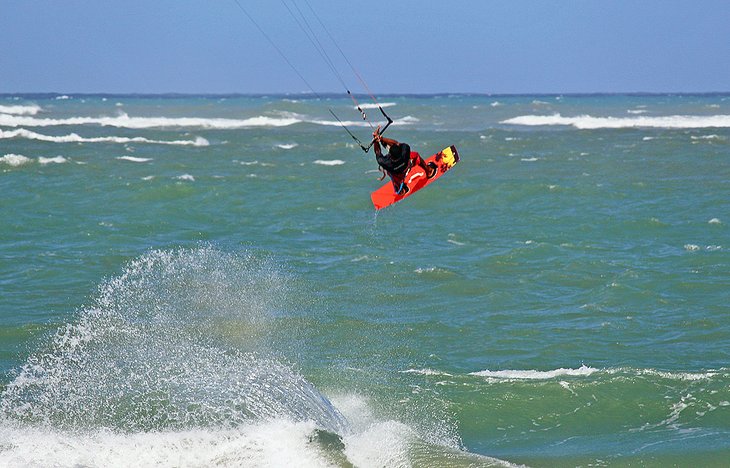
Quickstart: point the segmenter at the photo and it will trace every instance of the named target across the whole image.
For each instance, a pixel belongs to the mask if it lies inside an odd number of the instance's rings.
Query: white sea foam
[[[584,365],[577,369],[567,368],[561,368],[547,371],[529,370],[511,370],[493,371],[487,370],[471,373],[471,375],[495,379],[518,380],[544,380],[553,379],[558,377],[571,376],[589,376],[599,370]]]
[[[195,180],[195,179],[192,175],[188,174],[185,174],[175,177],[175,179],[183,181],[187,181],[194,182]]]
[[[10,165],[8,166],[17,167],[29,163],[33,160],[25,156],[11,153],[0,157],[0,163]]]
[[[646,375],[657,376],[662,378],[674,380],[693,381],[710,379],[718,374],[718,371],[696,372],[674,372],[651,369],[641,369],[636,372],[641,375]]]
[[[346,161],[340,160],[316,160],[312,162],[314,164],[328,166],[333,166],[344,165]]]
[[[636,115],[643,114],[647,113],[647,110],[643,109],[629,109],[631,110],[627,110],[627,113]]]
[[[0,438],[5,442],[0,453],[0,465],[7,466],[240,466],[285,466],[314,467],[334,466],[316,442],[316,425],[312,422],[293,422],[285,420],[276,420],[253,424],[247,424],[231,429],[196,429],[178,432],[166,431],[123,433],[108,431],[97,431],[90,433],[63,432],[49,429],[5,427],[0,429]]]
[[[145,158],[129,156],[121,156],[116,158],[116,159],[121,160],[132,162],[140,163],[149,162],[153,160],[152,158]]]
[[[361,467],[397,467],[420,466],[444,466],[444,462],[451,466],[516,466],[504,461],[463,451],[458,437],[445,421],[436,422],[438,426],[424,429],[392,419],[384,420],[374,415],[372,406],[367,399],[358,395],[333,396],[332,402],[348,420],[350,430],[342,436],[344,451],[348,464]],[[345,465],[340,463],[335,466]]]
[[[699,245],[693,244],[685,244],[684,249],[689,252],[695,252],[699,251],[703,249],[708,252],[719,251],[723,249],[721,245],[707,245],[703,247]]]
[[[30,105],[14,105],[8,106],[4,105],[0,105],[0,114],[25,115],[35,115],[41,111],[41,107],[35,104]]]
[[[44,157],[40,157],[38,158],[38,162],[43,165],[50,164],[62,164],[68,162],[68,160],[62,156],[58,156],[49,158]]]
[[[692,141],[693,140],[710,140],[723,141],[727,138],[714,134],[710,134],[712,135],[693,136],[695,135],[691,136]]]
[[[721,222],[719,218],[713,218],[708,221],[709,224],[721,224]]]
[[[100,137],[82,137],[75,133],[57,136],[46,135],[21,128],[14,130],[4,130],[0,129],[0,139],[22,138],[26,139],[58,143],[118,143],[122,144],[127,143],[139,143],[192,146],[208,146],[209,142],[205,138],[197,137],[193,140],[174,140],[170,141],[160,140],[154,140],[142,137],[120,137],[116,136]]]
[[[431,369],[427,368],[422,369],[410,369],[403,371],[399,372],[409,374],[414,374],[430,376],[452,376],[452,374]]]
[[[481,371],[468,374],[494,380],[514,381],[519,380],[548,380],[566,377],[585,377],[597,373],[613,376],[648,376],[671,380],[694,381],[711,379],[719,374],[727,375],[727,370],[711,370],[700,372],[666,371],[647,368],[634,368],[624,367],[618,368],[598,369],[583,365],[578,369],[562,368],[547,371],[527,370]],[[565,387],[562,381],[561,385]]]
[[[292,149],[298,146],[298,143],[291,143],[287,144],[277,144],[276,147],[282,149],[287,150]]]
[[[0,423],[0,440],[4,441],[0,455],[0,466],[50,466],[63,467],[86,466],[226,466],[277,467],[293,466],[305,468],[343,466],[377,467],[388,466],[403,467],[416,465],[441,466],[447,459],[456,466],[516,466],[504,461],[466,452],[459,448],[458,441],[441,438],[433,441],[424,439],[416,429],[407,424],[393,420],[377,420],[366,400],[351,397],[338,400],[354,423],[354,429],[340,435],[323,434],[313,421],[296,422],[281,418],[265,421],[241,424],[233,428],[197,428],[179,431],[163,431],[123,432],[107,430],[87,431],[65,431],[49,428]]]
[[[587,115],[568,117],[558,114],[550,115],[524,115],[505,120],[500,123],[505,124],[531,126],[572,126],[579,129],[609,129],[632,128],[656,128],[679,129],[704,128],[725,128],[730,127],[730,115],[710,115],[706,116],[692,115],[680,115],[648,117],[644,116],[632,117],[598,117]]]

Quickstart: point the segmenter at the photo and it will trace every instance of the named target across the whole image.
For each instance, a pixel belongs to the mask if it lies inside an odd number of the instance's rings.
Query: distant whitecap
[[[121,156],[116,158],[117,159],[131,162],[142,163],[148,162],[154,160],[151,158],[146,158],[127,156]]]
[[[715,134],[711,134],[709,135],[695,136],[691,136],[692,141],[693,140],[714,140],[721,141],[725,140],[725,138],[719,135]]]
[[[49,158],[41,157],[38,158],[38,162],[43,165],[50,164],[62,164],[67,162],[68,160],[62,156],[57,156]]]
[[[6,154],[0,158],[0,163],[15,167],[21,166],[28,163],[32,161],[32,159],[22,155],[14,154]]]
[[[419,268],[421,267],[414,269],[414,273],[419,274],[439,274],[450,273],[449,271],[438,267],[433,267]]]
[[[344,165],[346,161],[338,160],[316,160],[312,163],[315,164],[327,166],[333,166]]]
[[[409,115],[408,115],[399,119],[398,123],[401,124],[405,124],[416,123],[420,121],[419,119],[413,116]]]
[[[711,115],[707,116],[693,115],[677,115],[649,117],[645,116],[629,117],[600,117],[585,115],[566,117],[558,113],[550,115],[524,115],[505,120],[499,123],[506,124],[532,126],[572,126],[579,129],[610,129],[633,128],[665,128],[669,129],[678,128],[686,129],[699,128],[730,128],[730,115]]]
[[[209,142],[205,138],[197,137],[193,140],[173,140],[169,141],[161,140],[154,140],[143,137],[120,137],[116,136],[96,137],[83,137],[75,133],[64,135],[55,136],[38,133],[22,128],[7,131],[0,129],[0,139],[22,138],[32,140],[60,143],[118,143],[122,144],[131,143],[141,143],[170,145],[191,146],[208,146]],[[2,117],[0,114],[0,121]]]

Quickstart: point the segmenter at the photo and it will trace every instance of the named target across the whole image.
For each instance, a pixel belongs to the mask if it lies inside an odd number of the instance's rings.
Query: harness
[[[400,185],[396,188],[394,184],[395,193],[400,196],[407,187],[405,181],[409,172],[411,159],[410,158],[411,151],[409,145],[405,143],[401,143],[397,145],[390,146],[388,153],[380,156],[376,156],[379,168],[383,173],[380,180],[384,179],[386,174],[393,179],[395,175],[402,178]]]
[[[391,146],[387,154],[376,156],[377,164],[387,172],[391,174],[401,174],[407,171],[410,160],[410,155],[411,151],[409,145],[405,143],[399,143],[401,144]]]

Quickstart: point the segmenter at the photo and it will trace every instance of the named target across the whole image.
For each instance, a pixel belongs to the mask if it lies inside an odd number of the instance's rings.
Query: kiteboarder
[[[373,143],[377,162],[384,172],[382,179],[387,174],[391,179],[396,194],[402,194],[407,193],[408,188],[405,182],[405,178],[410,168],[417,166],[423,168],[428,178],[432,178],[436,174],[437,168],[435,164],[431,163],[427,165],[417,152],[411,152],[409,144],[401,143],[393,139],[383,137],[380,133],[380,126],[379,126],[373,133]],[[385,145],[388,151],[386,155],[383,154],[381,144]]]

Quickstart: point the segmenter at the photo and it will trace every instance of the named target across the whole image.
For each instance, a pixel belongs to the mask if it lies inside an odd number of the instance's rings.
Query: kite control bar
[[[381,136],[393,122],[393,121],[385,112],[382,107],[383,106],[378,105],[378,107],[380,111],[387,120],[387,122],[385,126],[378,132]],[[373,138],[368,146],[366,147],[361,144],[360,145],[364,152],[367,153],[371,147],[372,147],[376,140]]]
[[[334,112],[330,107],[329,111],[331,114],[340,124],[351,137],[361,148],[366,154],[373,145],[375,143],[375,139],[371,140],[370,144],[365,146],[360,139],[349,130]],[[386,130],[393,122],[393,121],[385,112],[382,107],[383,106],[378,105],[379,109],[383,115],[387,120],[386,124],[379,133],[382,135]]]

